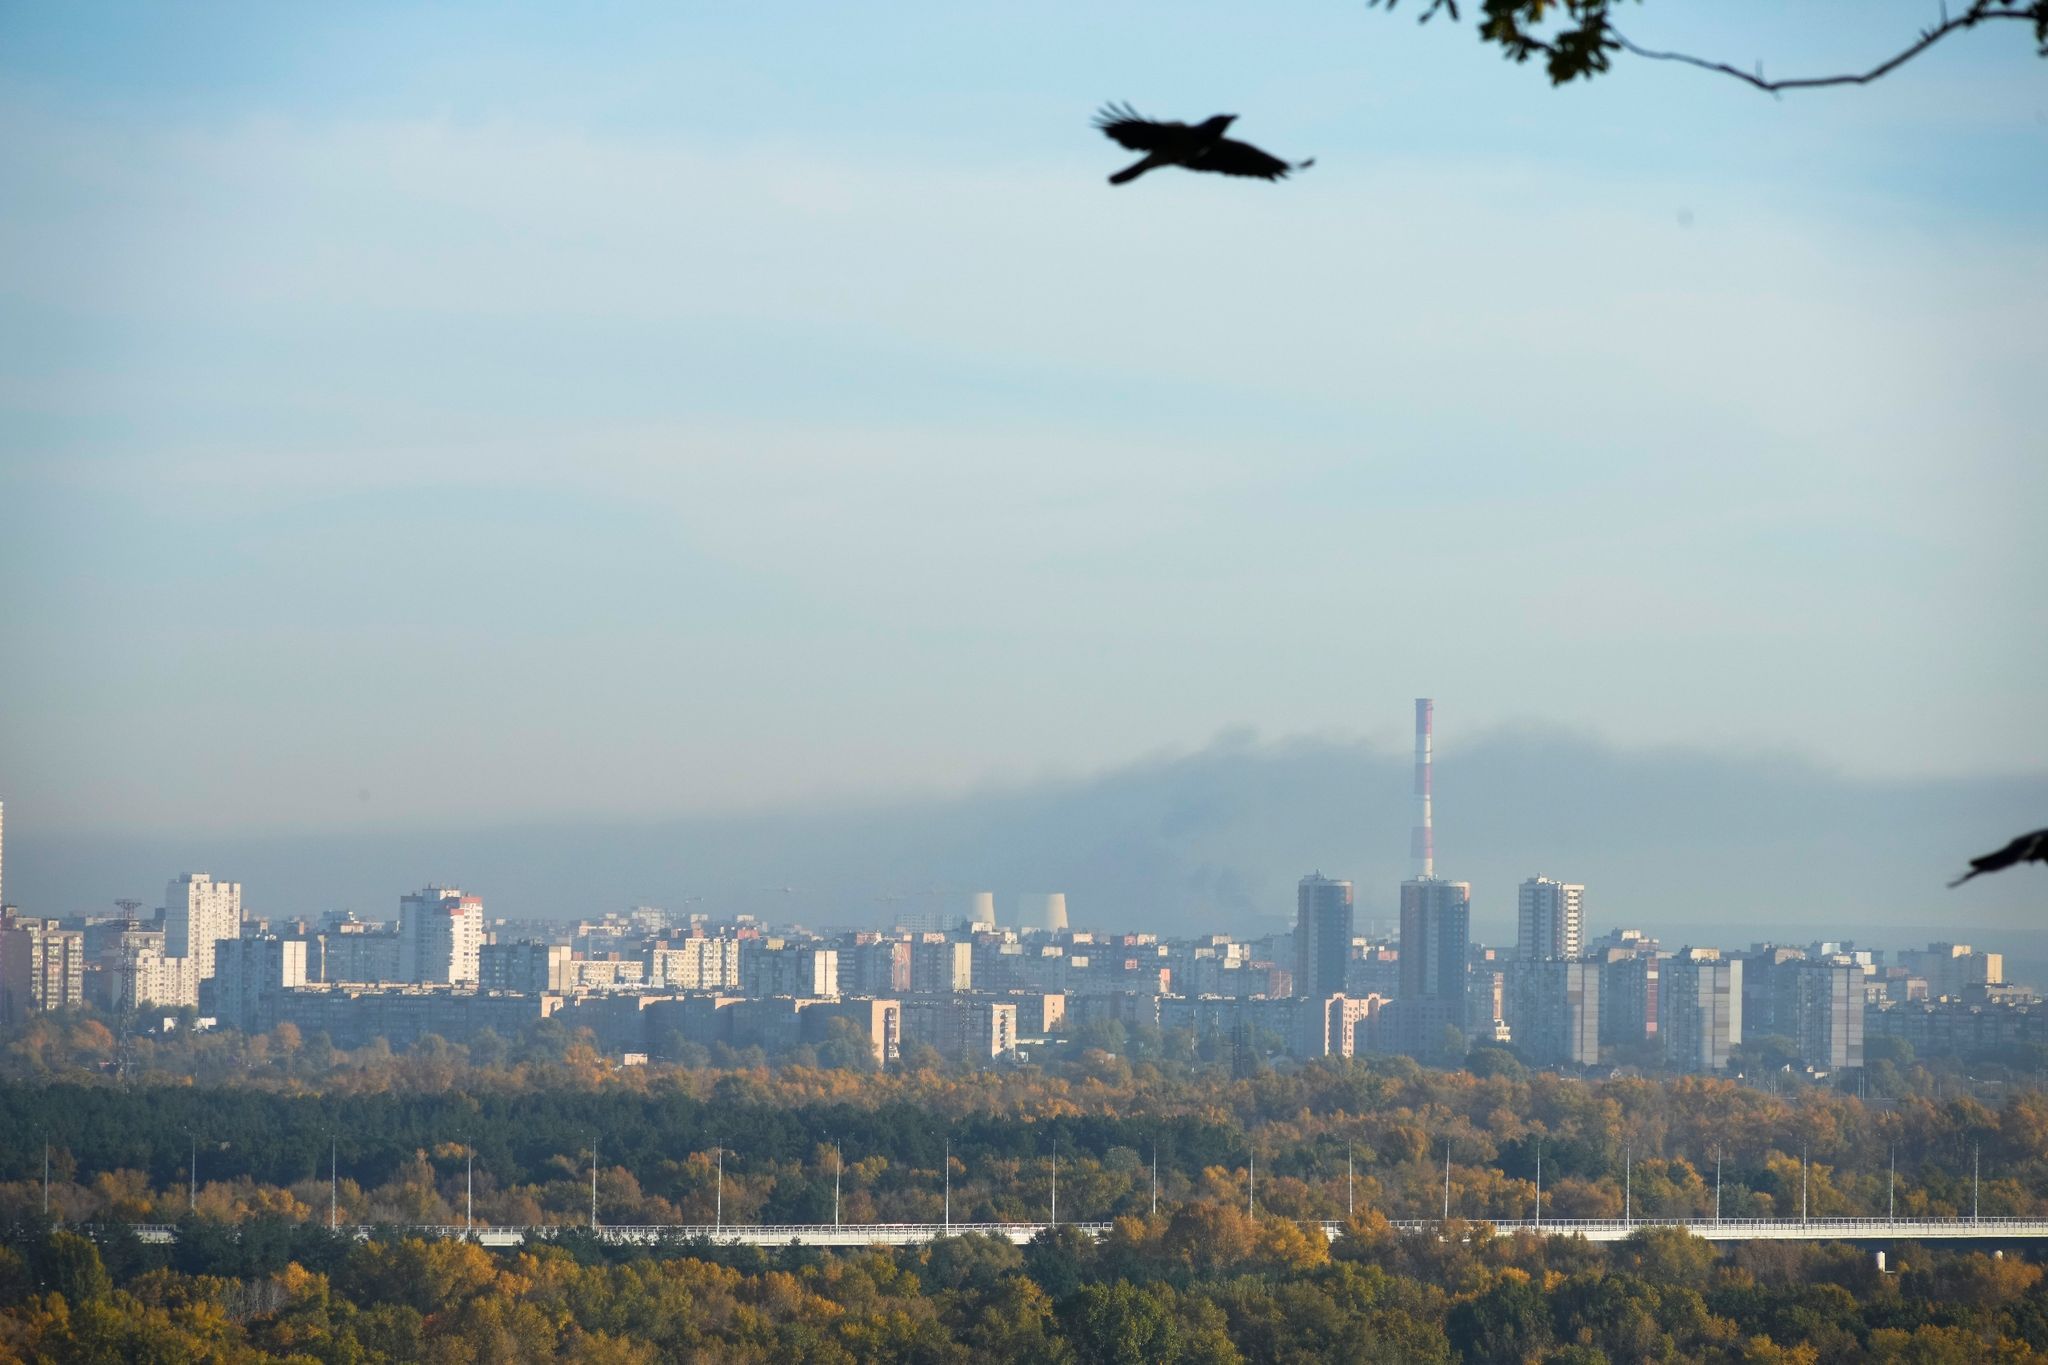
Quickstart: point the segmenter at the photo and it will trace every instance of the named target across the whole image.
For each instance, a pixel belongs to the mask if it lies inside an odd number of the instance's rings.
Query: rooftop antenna
[[[1057,1150],[1055,1145],[1052,1155],[1051,1164],[1051,1185],[1050,1226],[1057,1227]]]
[[[1414,827],[1411,854],[1418,864],[1420,879],[1432,879],[1434,874],[1432,806],[1433,784],[1432,779],[1433,699],[1419,698],[1415,702],[1415,763],[1414,792],[1419,804],[1419,823]]]
[[[123,898],[113,901],[117,908],[123,911],[128,927],[133,928],[137,922],[137,914],[143,902],[130,898]]]
[[[717,1171],[716,1197],[715,1208],[715,1230],[722,1230],[722,1145],[716,1149]]]
[[[1445,1146],[1444,1184],[1443,1203],[1443,1221],[1447,1223],[1450,1218],[1451,1176],[1451,1144],[1447,1138]]]
[[[1808,1221],[1808,1145],[1803,1142],[1801,1169],[1802,1178],[1801,1191],[1801,1219],[1802,1225]]]
[[[1980,1171],[1981,1144],[1975,1144],[1973,1148],[1972,1214],[1972,1221],[1974,1225],[1979,1219],[1979,1197],[1980,1187],[1979,1183]]]
[[[1895,1198],[1896,1182],[1896,1152],[1895,1143],[1888,1146],[1890,1168],[1888,1182],[1888,1222],[1896,1222],[1896,1202]]]

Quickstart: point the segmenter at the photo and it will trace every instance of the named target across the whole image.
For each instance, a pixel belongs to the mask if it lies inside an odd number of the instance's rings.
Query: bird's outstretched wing
[[[1189,169],[1273,180],[1285,178],[1295,167],[1249,144],[1224,138],[1208,151],[1187,163]]]
[[[1180,122],[1158,122],[1146,119],[1130,106],[1112,103],[1104,106],[1095,117],[1094,125],[1114,141],[1131,150],[1153,151],[1176,135],[1187,132],[1188,125]]]
[[[1948,885],[1953,888],[1983,873],[2000,871],[2025,861],[2048,862],[2048,828],[2017,837],[2002,849],[1970,859],[1971,870]]]

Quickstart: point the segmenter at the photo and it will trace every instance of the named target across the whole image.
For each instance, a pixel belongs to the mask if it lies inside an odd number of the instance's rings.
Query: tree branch
[[[1792,89],[1866,84],[1883,77],[1953,33],[1972,28],[1983,22],[2000,19],[2024,20],[2042,24],[2044,6],[2038,3],[2025,8],[1993,8],[1990,0],[1979,0],[1965,12],[1923,32],[1918,40],[1890,58],[1863,73],[1771,80],[1763,77],[1760,69],[1753,74],[1730,65],[1681,53],[1648,50],[1638,46],[1608,24],[1606,31],[1620,49],[1643,59],[1676,62],[1731,76],[1770,94]]]

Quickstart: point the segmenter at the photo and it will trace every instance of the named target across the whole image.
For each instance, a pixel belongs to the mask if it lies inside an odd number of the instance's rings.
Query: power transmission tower
[[[1253,1075],[1255,1070],[1251,1050],[1248,1025],[1241,1019],[1236,1019],[1232,1027],[1232,1074],[1234,1079],[1246,1079]]]

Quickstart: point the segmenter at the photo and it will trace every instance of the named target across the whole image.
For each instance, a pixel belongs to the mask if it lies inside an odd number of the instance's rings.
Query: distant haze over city
[[[1295,880],[1314,868],[1357,883],[1359,930],[1391,928],[1399,880],[1410,874],[1411,756],[1406,750],[1332,738],[1261,739],[1247,733],[1085,777],[1024,782],[933,799],[826,803],[713,817],[544,821],[497,825],[192,834],[48,829],[19,794],[7,804],[7,897],[45,913],[104,912],[119,895],[154,897],[169,875],[201,867],[245,884],[249,914],[312,914],[341,906],[388,918],[400,892],[435,877],[481,893],[492,916],[582,915],[648,902],[675,910],[746,911],[818,927],[884,924],[898,913],[965,912],[971,891],[992,889],[1006,923],[1023,893],[1065,891],[1076,927],[1170,931],[1269,931],[1292,921]],[[2001,841],[2048,805],[2048,778],[1880,779],[1842,775],[1798,758],[1679,750],[1627,752],[1569,732],[1514,727],[1462,738],[1444,713],[1438,725],[1436,822],[1439,875],[1473,883],[1475,939],[1512,942],[1515,884],[1535,873],[1586,883],[1586,927],[1640,926],[1672,943],[1821,938],[1903,942],[1997,936],[2024,958],[2048,900],[2048,883],[2028,867],[1951,892],[1942,885],[1970,855]]]

